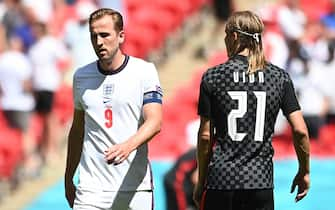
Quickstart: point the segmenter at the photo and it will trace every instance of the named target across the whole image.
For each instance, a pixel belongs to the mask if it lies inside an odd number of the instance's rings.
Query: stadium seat
[[[317,141],[320,148],[322,148],[321,155],[328,155],[335,156],[335,125],[331,124],[327,125],[325,125],[320,128],[319,136],[318,141]]]
[[[316,1],[312,0],[301,0],[300,2],[302,10],[304,11],[309,20],[314,21],[318,21],[322,15],[323,15],[329,11],[331,6],[331,2],[328,0],[320,0]]]
[[[125,42],[124,42],[122,47],[125,52],[126,53],[130,55],[136,56],[141,58],[145,58],[149,53],[151,51],[159,47],[160,45],[159,40],[156,38],[158,37],[157,33],[153,28],[147,27],[144,25],[133,23],[132,25],[128,25],[125,29]]]
[[[153,6],[142,7],[137,10],[133,13],[131,17],[133,22],[132,25],[137,24],[143,27],[143,28],[148,27],[152,28],[156,31],[156,35],[157,37],[160,42],[164,41],[168,34],[171,32],[178,26],[177,17],[176,15],[165,10],[157,6],[151,5]]]
[[[190,2],[189,1],[171,0],[156,0],[155,2],[157,3],[158,7],[170,12],[172,14],[173,14],[176,19],[178,25],[181,25],[183,21],[186,17],[190,14],[191,10]]]
[[[228,59],[228,57],[226,51],[224,50],[225,51],[218,52],[209,58],[208,64],[210,67],[215,66],[224,62]]]
[[[18,130],[2,127],[0,129],[0,178],[11,178],[16,168],[19,164],[23,157],[23,155],[22,135]]]
[[[127,11],[128,16],[131,16],[135,11],[141,7],[147,6],[152,4],[154,3],[153,0],[140,0],[142,1],[136,0],[125,0],[125,4]]]
[[[72,91],[72,87],[69,86],[65,84],[62,84],[55,94],[55,99],[54,103],[53,110],[56,114],[60,121],[63,125],[67,123],[72,117],[73,113],[73,108]]]

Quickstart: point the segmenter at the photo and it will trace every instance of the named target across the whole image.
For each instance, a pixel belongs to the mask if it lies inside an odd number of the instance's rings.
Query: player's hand
[[[296,203],[297,202],[304,198],[307,194],[310,186],[310,180],[309,173],[302,173],[298,172],[298,173],[295,177],[292,184],[291,189],[291,193],[293,193],[296,187],[297,186],[298,186],[298,190],[297,194],[295,198]]]
[[[68,182],[66,180],[65,185],[65,192],[67,201],[70,207],[73,208],[74,200],[75,200],[75,196],[76,188],[72,181]]]
[[[193,194],[193,199],[195,204],[199,209],[199,205],[201,201],[203,192],[203,186],[198,183],[197,185],[196,183]]]
[[[123,143],[114,145],[104,151],[105,156],[105,160],[106,160],[108,164],[112,164],[112,163],[116,165],[121,163],[128,157],[132,150],[130,146],[131,145],[126,142]]]

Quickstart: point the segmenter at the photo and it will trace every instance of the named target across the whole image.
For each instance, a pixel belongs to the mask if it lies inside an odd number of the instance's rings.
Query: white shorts
[[[153,191],[130,191],[108,192],[99,192],[99,193],[86,190],[82,190],[77,189],[76,193],[76,197],[74,203],[73,210],[153,210],[154,206],[153,197]]]

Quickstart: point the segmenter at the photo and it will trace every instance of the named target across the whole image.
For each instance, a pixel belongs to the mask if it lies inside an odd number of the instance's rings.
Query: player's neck
[[[100,60],[99,63],[100,67],[105,71],[113,71],[118,69],[123,63],[125,59],[125,55],[119,50],[115,55],[112,60],[104,62],[105,61]]]
[[[246,57],[249,56],[249,49],[245,48],[244,50],[237,54],[239,55],[246,56]]]

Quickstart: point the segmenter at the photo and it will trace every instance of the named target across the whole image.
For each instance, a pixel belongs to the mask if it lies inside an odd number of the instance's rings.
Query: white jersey
[[[33,96],[30,92],[25,92],[24,89],[23,84],[25,80],[29,80],[32,76],[32,68],[30,63],[27,57],[23,53],[19,52],[12,51],[8,51],[3,53],[0,57],[0,85],[2,89],[3,93],[0,102],[0,107],[4,110],[28,111],[32,111],[35,105],[35,102]]]
[[[68,53],[63,43],[59,41],[59,40],[51,36],[47,36],[42,38],[42,39],[38,41],[30,48],[29,53],[29,57],[33,65],[33,86],[34,90],[45,91],[56,91],[61,83],[61,73],[58,67],[58,61],[64,60],[68,57]]]
[[[130,191],[149,190],[153,189],[151,171],[147,156],[148,152],[147,144],[144,144],[136,150],[131,153],[127,159],[118,165],[108,164],[104,158],[104,151],[112,145],[124,142],[130,137],[134,135],[143,122],[143,117],[142,108],[145,103],[156,102],[161,102],[162,95],[157,70],[153,64],[134,57],[126,56],[124,63],[116,70],[112,72],[103,72],[98,66],[96,61],[78,69],[75,74],[73,84],[75,107],[77,109],[85,111],[85,131],[82,154],[79,166],[79,183],[78,188],[91,191],[97,190],[110,191]]]

